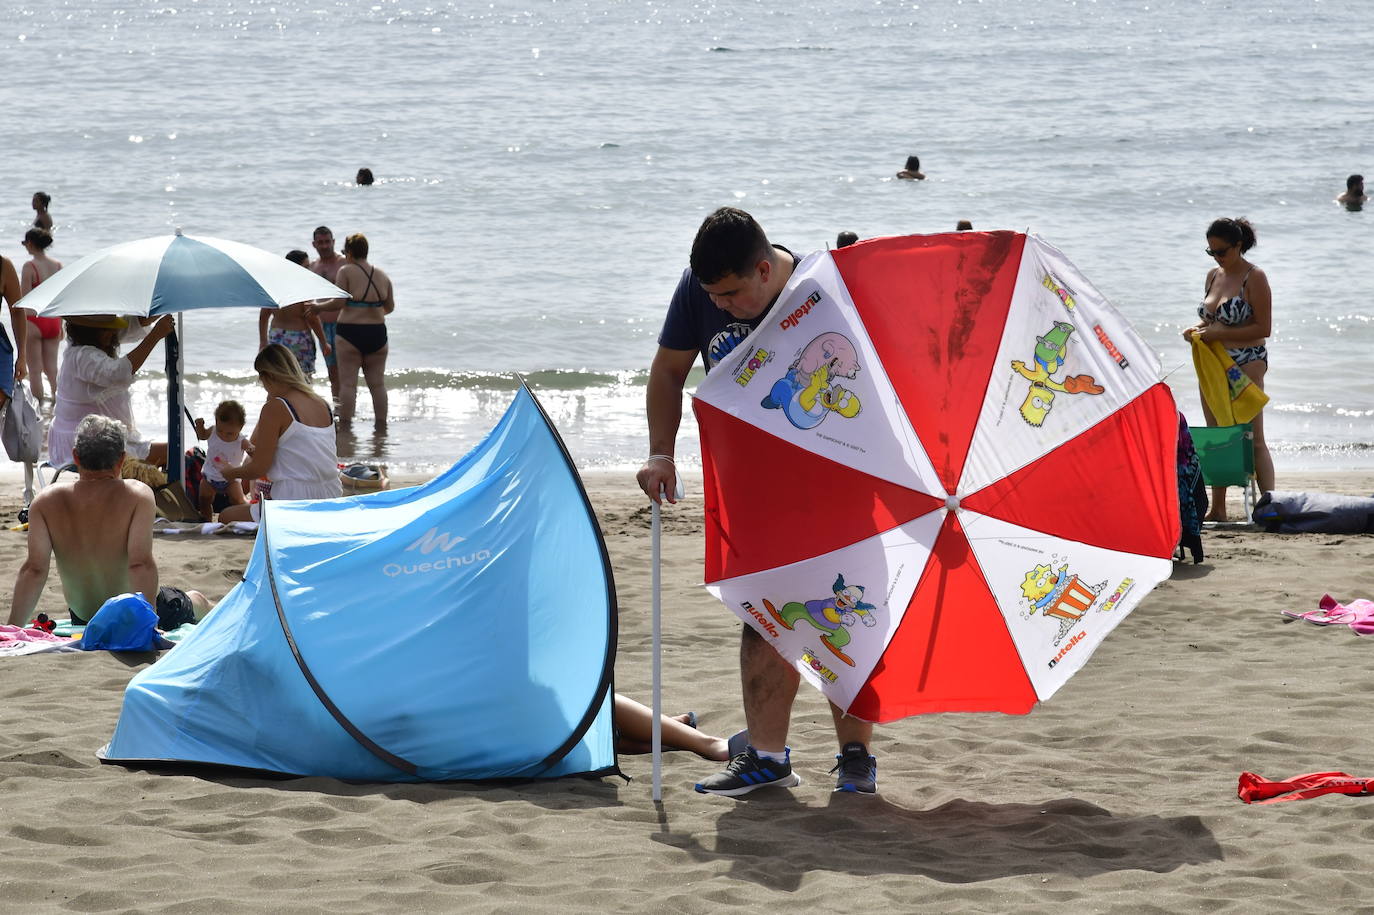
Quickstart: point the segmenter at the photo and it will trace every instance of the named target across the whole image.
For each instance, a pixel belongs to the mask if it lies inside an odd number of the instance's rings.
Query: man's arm
[[[42,509],[41,495],[30,508],[27,543],[28,553],[16,576],[8,625],[24,627],[33,618],[39,597],[46,583],[49,574],[52,546]]]
[[[675,454],[675,443],[682,416],[682,394],[687,377],[698,356],[695,350],[676,350],[660,346],[652,362],[646,395],[646,406],[649,434],[650,459],[646,460],[637,475],[637,480],[643,491],[655,502],[660,501],[659,492],[666,492],[668,501],[675,502],[675,482],[676,470],[672,460]]]
[[[326,357],[332,355],[332,348],[326,339],[322,321],[312,304],[307,303],[304,310],[305,321],[317,340],[321,354]]]
[[[150,603],[156,603],[158,588],[158,574],[153,555],[152,540],[152,531],[155,512],[155,504],[152,491],[143,485],[130,481],[130,488],[138,492],[138,502],[132,516],[127,536],[128,574],[131,590],[142,593]]]

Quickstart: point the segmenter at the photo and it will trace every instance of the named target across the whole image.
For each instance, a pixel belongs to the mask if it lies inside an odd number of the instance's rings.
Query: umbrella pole
[[[652,525],[652,736],[651,740],[652,756],[652,801],[659,802],[662,796],[662,778],[661,774],[662,752],[661,718],[662,712],[661,681],[661,566],[660,558],[661,536],[661,511],[659,501],[654,499],[651,503]]]
[[[169,485],[183,486],[184,476],[184,450],[182,438],[183,428],[182,420],[183,398],[181,377],[182,367],[180,333],[184,326],[184,316],[177,315],[178,329],[167,335],[164,343],[168,389],[167,476]]]

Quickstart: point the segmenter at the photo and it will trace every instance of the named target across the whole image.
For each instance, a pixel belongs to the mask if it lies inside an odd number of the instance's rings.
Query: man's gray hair
[[[83,418],[77,428],[73,453],[79,468],[96,471],[113,469],[125,453],[126,429],[122,422],[102,415],[90,414]]]

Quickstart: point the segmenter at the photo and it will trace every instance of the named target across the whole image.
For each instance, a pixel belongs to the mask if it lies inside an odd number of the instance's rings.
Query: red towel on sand
[[[1310,798],[1329,793],[1339,793],[1358,796],[1374,794],[1374,778],[1357,778],[1343,772],[1322,772],[1299,775],[1280,781],[1271,781],[1251,772],[1242,772],[1239,778],[1238,797],[1246,803],[1272,803]]]

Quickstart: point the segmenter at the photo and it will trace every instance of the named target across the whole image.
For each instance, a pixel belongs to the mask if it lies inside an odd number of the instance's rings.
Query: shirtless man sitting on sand
[[[197,618],[210,608],[208,600],[200,592],[158,588],[158,574],[152,551],[153,493],[144,483],[121,479],[120,473],[125,457],[125,433],[122,423],[104,416],[88,415],[79,424],[72,456],[79,472],[76,482],[49,486],[34,499],[29,510],[28,554],[15,579],[9,625],[26,626],[33,617],[54,553],[73,624],[84,624],[111,597],[132,591],[157,598],[160,622],[177,610],[168,604],[190,604]]]

